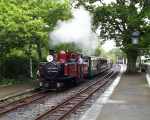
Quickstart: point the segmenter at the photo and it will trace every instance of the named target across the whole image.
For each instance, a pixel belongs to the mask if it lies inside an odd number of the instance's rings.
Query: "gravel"
[[[96,103],[94,102],[99,98],[100,94],[101,96],[103,92],[104,94],[104,92],[112,82],[111,80],[108,84],[106,84],[104,88],[99,90],[95,93],[92,95],[92,97],[82,104],[80,108],[75,111],[75,112],[68,116],[65,120],[79,120],[82,116],[83,115],[84,115],[87,110],[94,104],[92,103]]]

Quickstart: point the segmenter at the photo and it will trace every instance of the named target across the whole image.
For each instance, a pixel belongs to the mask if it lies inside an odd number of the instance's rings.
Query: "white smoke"
[[[72,9],[73,18],[67,21],[58,21],[57,26],[56,26],[54,31],[50,33],[50,36],[52,40],[54,45],[61,43],[66,43],[73,42],[79,45],[79,47],[83,48],[83,51],[87,53],[87,52],[89,53],[90,52],[91,53],[96,47],[97,38],[95,33],[92,30],[92,18],[89,12],[82,7],[78,8],[80,9]]]

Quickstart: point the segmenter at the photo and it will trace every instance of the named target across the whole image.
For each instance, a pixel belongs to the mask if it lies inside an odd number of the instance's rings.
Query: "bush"
[[[12,57],[7,57],[6,59],[2,61],[0,66],[1,72],[1,77],[5,78],[14,79],[26,79],[30,77],[29,64],[29,58],[25,57],[10,56]],[[37,65],[38,64],[37,60],[33,59],[33,71],[36,71]]]

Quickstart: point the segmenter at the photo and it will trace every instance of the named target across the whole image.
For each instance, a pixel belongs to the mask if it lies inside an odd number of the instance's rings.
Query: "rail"
[[[45,120],[43,119],[47,118],[51,120],[62,120],[76,109],[85,101],[89,98],[97,91],[98,91],[98,90],[103,88],[103,86],[105,86],[114,75],[115,75],[117,74],[112,71],[110,72],[101,79],[93,83],[86,88],[77,93],[71,97],[67,99],[61,103],[49,110],[42,114],[38,116],[35,120]]]
[[[36,101],[45,97],[46,97],[47,94],[44,93],[47,91],[40,91],[36,93],[35,93],[30,96],[28,96],[24,98],[20,99],[16,101],[10,102],[12,103],[4,104],[0,104],[0,115],[2,115],[16,109],[23,106],[27,105]]]

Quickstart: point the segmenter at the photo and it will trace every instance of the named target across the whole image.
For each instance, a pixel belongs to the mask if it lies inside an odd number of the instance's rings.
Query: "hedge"
[[[0,68],[0,77],[3,78],[19,79],[23,79],[30,78],[29,59],[30,58],[24,57],[10,56],[12,57],[7,57],[5,60],[1,61]],[[35,73],[37,69],[38,63],[39,62],[35,59],[33,59],[33,73]]]

